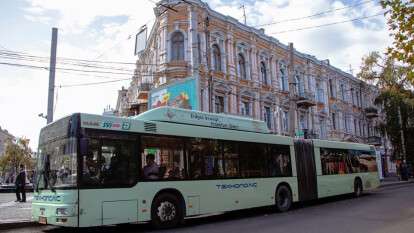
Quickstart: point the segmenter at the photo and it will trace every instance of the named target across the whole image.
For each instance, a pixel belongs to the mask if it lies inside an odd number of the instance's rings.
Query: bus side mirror
[[[80,141],[80,148],[79,146],[80,151],[79,152],[81,153],[78,153],[82,156],[87,154],[88,150],[88,146],[89,140],[86,138],[81,138]]]

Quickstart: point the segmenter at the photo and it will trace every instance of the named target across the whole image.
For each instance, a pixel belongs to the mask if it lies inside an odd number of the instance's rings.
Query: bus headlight
[[[60,207],[62,208],[57,208],[56,211],[56,215],[62,216],[66,216],[71,215],[71,211],[72,212],[70,208],[64,207]]]

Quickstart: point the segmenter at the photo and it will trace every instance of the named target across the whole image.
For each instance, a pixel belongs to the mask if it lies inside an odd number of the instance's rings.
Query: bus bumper
[[[47,224],[60,226],[73,227],[78,227],[78,212],[77,205],[66,205],[58,204],[60,205],[40,203],[39,204],[33,203],[32,206],[32,220],[41,224]]]

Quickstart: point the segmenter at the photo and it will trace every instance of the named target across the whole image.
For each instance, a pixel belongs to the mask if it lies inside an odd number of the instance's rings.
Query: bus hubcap
[[[170,221],[174,219],[176,215],[176,209],[175,205],[170,202],[166,201],[163,202],[159,204],[161,205],[158,208],[158,212],[157,214],[161,221]]]
[[[288,196],[286,192],[287,191],[283,191],[283,190],[279,192],[279,205],[280,207],[284,207],[286,206],[288,201],[287,198],[288,200],[287,196]]]

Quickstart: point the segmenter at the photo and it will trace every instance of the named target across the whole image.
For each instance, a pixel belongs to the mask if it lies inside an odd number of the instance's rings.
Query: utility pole
[[[211,74],[210,61],[210,48],[209,44],[210,38],[210,33],[208,28],[209,26],[209,17],[207,16],[204,21],[205,25],[206,43],[206,54],[207,72],[206,71],[208,78],[209,98],[209,112],[213,112],[213,79]]]
[[[55,79],[56,59],[57,47],[57,43],[58,29],[56,28],[52,28],[52,32],[51,51],[50,61],[49,74],[49,79],[48,96],[47,117],[47,124],[51,123],[53,120],[54,97]]]
[[[246,13],[245,9],[245,5],[243,4],[239,7],[243,9],[243,14],[244,24],[247,25]]]

